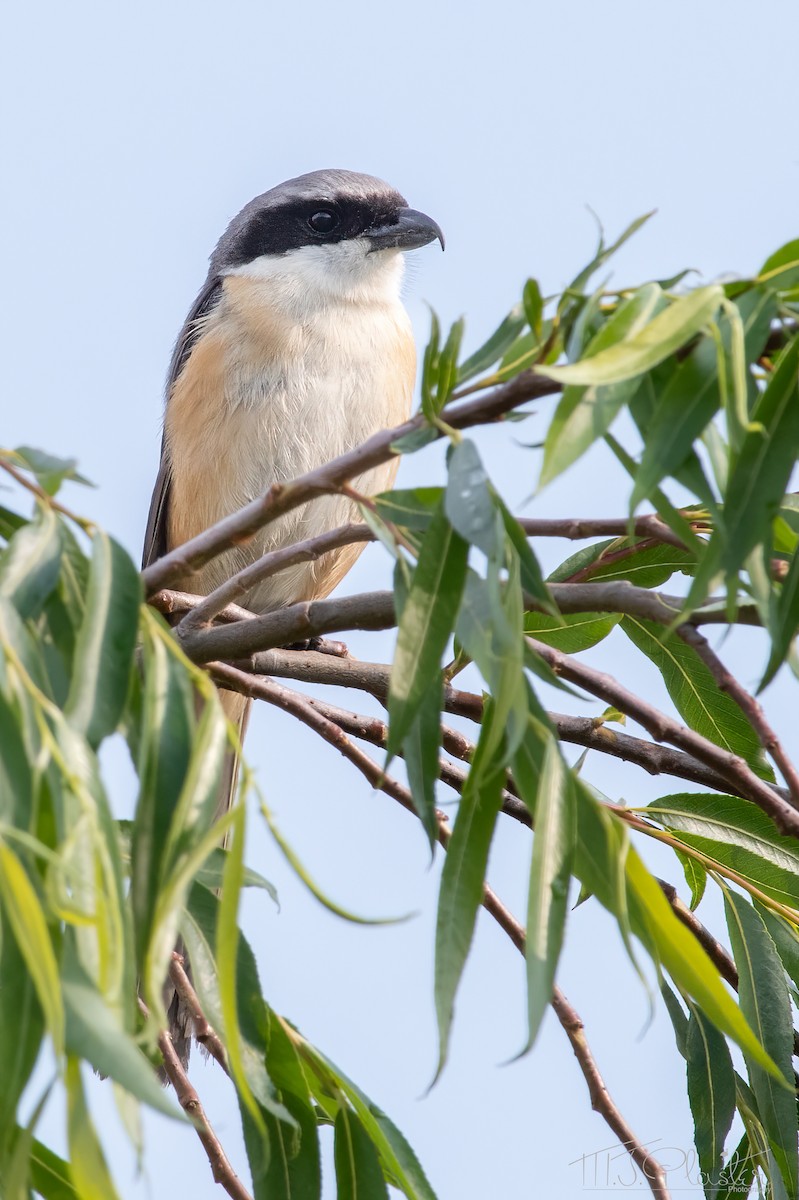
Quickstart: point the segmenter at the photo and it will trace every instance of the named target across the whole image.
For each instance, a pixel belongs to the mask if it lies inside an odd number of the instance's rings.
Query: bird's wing
[[[159,469],[150,505],[143,547],[142,568],[146,567],[167,553],[170,548],[168,544],[168,515],[170,495],[171,470],[165,436],[162,441]],[[211,311],[218,302],[222,292],[222,284],[218,276],[210,276],[191,309],[177,340],[170,365],[166,387],[167,403],[175,382],[186,363],[200,334],[198,322]]]

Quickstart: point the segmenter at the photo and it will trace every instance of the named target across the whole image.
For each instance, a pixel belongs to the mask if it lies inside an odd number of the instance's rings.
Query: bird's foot
[[[314,651],[340,658],[346,658],[350,656],[346,643],[340,641],[330,640],[319,637],[312,638],[290,644],[285,649],[303,651]]]

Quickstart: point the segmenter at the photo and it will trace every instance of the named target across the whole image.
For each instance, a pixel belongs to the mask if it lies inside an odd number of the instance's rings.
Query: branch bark
[[[200,663],[215,660],[241,660],[258,652],[329,633],[355,629],[372,630],[391,628],[396,624],[393,592],[377,591],[340,598],[300,602],[276,611],[230,623],[198,629],[181,625],[178,632],[183,650],[193,661]],[[550,584],[550,591],[561,612],[566,615],[590,612],[610,612],[635,616],[668,626],[679,617],[682,599],[635,586],[623,581]],[[727,616],[722,610],[697,611],[679,625],[693,626],[708,623],[727,623]],[[741,605],[735,619],[742,624],[759,624],[759,617],[753,606]],[[541,604],[528,596],[529,608],[541,611]]]
[[[181,1063],[168,1032],[164,1031],[159,1034],[158,1043],[162,1055],[164,1072],[174,1089],[179,1103],[190,1118],[206,1153],[214,1179],[233,1200],[252,1200],[252,1196],[237,1175],[207,1117],[198,1094]],[[146,1017],[148,1011],[141,999],[139,1004]]]
[[[357,767],[373,787],[386,793],[416,816],[410,792],[381,769],[367,754],[356,747],[337,725],[330,721],[305,697],[267,679],[257,679],[226,664],[208,664],[211,675],[224,686],[254,698],[261,698],[292,714],[336,748]],[[643,1172],[656,1200],[670,1200],[664,1170],[645,1149],[623,1117],[612,1098],[595,1061],[586,1037],[582,1020],[560,991],[555,987],[551,1004],[568,1037],[587,1085],[592,1106],[602,1117]],[[525,931],[489,887],[484,884],[482,904],[521,953],[525,954]],[[438,839],[443,848],[447,849],[450,833],[445,820],[439,818]]]
[[[556,673],[606,701],[637,721],[658,741],[667,741],[697,758],[735,786],[737,793],[757,804],[775,823],[781,832],[799,836],[799,813],[789,802],[756,775],[744,760],[675,721],[624,687],[612,676],[595,670],[567,655],[529,637],[528,644]]]

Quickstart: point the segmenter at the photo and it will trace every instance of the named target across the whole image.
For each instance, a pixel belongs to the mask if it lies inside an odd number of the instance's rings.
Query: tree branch
[[[353,478],[399,454],[394,445],[399,440],[424,429],[429,429],[431,440],[443,437],[441,430],[430,425],[421,413],[397,427],[381,431],[356,448],[290,482],[274,484],[265,494],[150,565],[142,573],[147,594],[157,591],[215,558],[233,545],[245,542],[267,524],[304,503],[337,489]],[[557,393],[562,389],[559,384],[538,376],[531,369],[474,400],[448,406],[440,415],[446,425],[460,429],[497,420],[526,400]]]
[[[585,540],[595,537],[606,536],[624,538],[631,536],[654,539],[682,550],[690,549],[654,512],[633,519],[621,518],[584,518],[542,519],[516,518],[527,537],[559,537],[570,540]]]
[[[225,686],[254,698],[261,698],[292,714],[336,748],[360,770],[373,787],[390,795],[407,810],[416,816],[411,793],[383,771],[367,754],[356,747],[335,723],[329,720],[306,698],[268,679],[257,679],[226,664],[208,664],[211,675]],[[592,1106],[602,1117],[642,1170],[657,1200],[670,1200],[663,1170],[654,1158],[648,1154],[618,1110],[596,1064],[586,1038],[582,1021],[557,987],[553,992],[552,1007],[569,1039],[588,1088]],[[521,953],[525,953],[525,931],[488,886],[484,884],[482,904],[500,926]],[[451,836],[445,820],[438,819],[438,840],[445,850]]]
[[[173,1087],[180,1105],[190,1118],[207,1155],[214,1179],[233,1200],[252,1200],[252,1196],[238,1177],[208,1119],[196,1090],[190,1081],[167,1031],[162,1031],[158,1038],[158,1045],[163,1058],[163,1070]],[[145,1016],[149,1015],[146,1005],[139,999],[139,1005]]]
[[[747,790],[688,753],[621,732],[594,718],[574,716],[551,711],[548,716],[562,741],[615,757],[640,767],[652,775],[666,774],[716,790],[750,798]],[[251,663],[238,663],[239,668],[274,677],[362,691],[383,702],[387,699],[390,665],[366,662],[351,657],[337,658],[315,652],[272,648],[255,655]],[[478,722],[483,718],[482,696],[454,688],[450,684],[444,690],[444,711]],[[772,784],[766,784],[777,795],[787,799],[788,791]],[[445,740],[444,748],[458,757],[464,757],[448,747]]]
[[[736,787],[737,792],[758,805],[775,823],[781,832],[799,836],[799,814],[790,803],[756,775],[744,760],[677,722],[624,687],[610,675],[595,670],[567,655],[529,637],[528,644],[557,674],[580,685],[592,694],[600,697],[637,721],[658,741],[668,741],[703,762]]]
[[[195,629],[212,621],[232,602],[241,599],[256,584],[267,578],[301,562],[315,561],[331,551],[344,545],[375,541],[375,536],[367,525],[352,523],[331,530],[312,538],[283,547],[264,555],[255,562],[233,575],[186,614],[183,623],[185,629]]]
[[[757,734],[764,748],[771,756],[782,773],[789,790],[793,805],[799,808],[799,774],[783,748],[775,732],[767,720],[760,704],[739,682],[726,667],[701,633],[694,628],[688,626],[678,629],[679,635],[698,655],[709,669],[720,689],[732,698]]]
[[[232,576],[206,597],[198,598],[197,604],[180,609],[186,614],[185,627],[195,628],[213,621],[231,604],[245,596],[250,588],[264,579],[301,562],[314,561],[333,550],[347,544],[376,541],[376,536],[366,525],[352,523],[270,552]],[[529,537],[543,536],[582,539],[608,534],[623,537],[632,535],[685,549],[684,544],[656,514],[647,514],[631,522],[624,519],[591,520],[579,519],[556,520],[517,518],[519,525]],[[151,597],[149,602],[158,608],[161,602],[158,597],[167,594],[163,590]],[[188,598],[189,593],[171,593]]]
[[[355,629],[375,630],[393,627],[396,623],[393,592],[378,591],[335,599],[303,601],[272,612],[231,623],[197,630],[183,624],[177,632],[186,655],[198,663],[219,659],[239,660],[261,651],[333,632]],[[614,612],[635,616],[668,626],[679,617],[682,598],[651,591],[621,580],[608,582],[558,583],[549,585],[551,594],[561,612],[566,615],[588,612]],[[727,623],[728,618],[722,610],[700,610],[685,618],[684,624]],[[759,617],[753,605],[740,605],[735,620],[745,624],[759,624]],[[542,607],[534,598],[528,597],[529,608],[540,611]]]
[[[230,1074],[225,1047],[206,1017],[196,993],[185,969],[183,956],[176,952],[173,952],[169,973],[170,979],[191,1017],[194,1038],[222,1068],[226,1074]]]

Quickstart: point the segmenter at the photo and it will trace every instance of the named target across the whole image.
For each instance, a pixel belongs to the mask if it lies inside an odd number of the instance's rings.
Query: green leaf
[[[45,505],[38,505],[35,520],[22,526],[13,536],[0,557],[0,597],[8,598],[23,618],[36,617],[56,585],[60,568],[61,546],[58,521],[50,508]]]
[[[457,383],[462,384],[486,370],[500,359],[524,328],[529,319],[522,304],[517,304],[485,343],[462,363],[458,370]]]
[[[316,882],[292,846],[283,835],[269,807],[261,797],[260,807],[261,812],[277,845],[294,872],[323,907],[338,917],[356,924],[367,925],[380,925],[396,923],[409,919],[407,915],[398,917],[372,918],[360,916],[341,906],[328,896]]]
[[[439,753],[441,741],[441,712],[443,705],[443,684],[439,676],[438,686],[431,685],[422,700],[402,747],[408,775],[408,780],[415,810],[427,834],[431,850],[436,841],[438,828],[436,816],[436,783],[439,773]]]
[[[225,764],[225,754],[231,753],[228,742],[228,727],[219,697],[215,689],[207,688],[192,744],[189,765],[171,820],[162,857],[164,870],[171,872],[180,861],[193,851],[220,813],[220,784]],[[199,708],[197,695],[194,708]]]
[[[12,1129],[18,1103],[38,1056],[44,1034],[44,1022],[34,985],[16,941],[8,928],[3,928],[0,944],[0,1045],[3,1049],[3,1082],[0,1091],[0,1152],[7,1134]]]
[[[732,576],[758,543],[767,536],[770,523],[777,513],[794,466],[799,448],[799,398],[797,394],[797,374],[799,370],[799,336],[789,344],[780,358],[766,388],[755,405],[752,414],[754,429],[746,435],[740,454],[730,473],[723,513],[723,541],[722,566]]]
[[[523,305],[525,317],[532,331],[537,337],[541,338],[543,333],[543,316],[544,302],[538,282],[535,278],[531,278],[526,281],[523,291]]]
[[[267,1033],[267,1016],[254,956],[248,943],[239,929],[237,939],[235,965],[236,1018],[241,1059],[249,1087],[261,1107],[292,1128],[297,1127],[293,1116],[282,1103],[265,1065],[265,1049]],[[199,884],[192,887],[181,921],[180,932],[186,944],[195,986],[205,1014],[213,1027],[220,1031],[225,1029],[220,990],[220,968],[215,954],[219,938],[217,922],[220,902],[215,895]]]
[[[523,669],[525,645],[520,633],[523,622],[518,559],[510,558],[507,582],[501,583],[497,562],[489,563],[489,577],[485,581],[469,569],[456,629],[457,637],[469,657],[473,659],[487,683],[493,699],[495,718],[493,726],[496,745],[504,736],[507,761],[526,733],[528,717],[527,692]],[[490,757],[496,747],[493,743],[487,750]]]
[[[630,908],[637,933],[643,936],[681,991],[694,999],[719,1031],[734,1039],[751,1061],[782,1083],[781,1067],[775,1063],[756,1035],[760,1030],[748,1022],[746,1016],[731,998],[714,965],[694,937],[676,917],[658,884],[646,869],[634,849],[630,848],[625,865],[627,883],[630,891]]]
[[[691,453],[695,443],[720,406],[719,365],[717,348],[712,339],[703,339],[677,368],[666,386],[660,393],[654,413],[646,428],[645,447],[630,503],[631,511],[649,496],[663,479],[676,473]],[[776,308],[774,297],[763,289],[745,294],[739,305],[744,331],[746,361],[755,361],[765,342]],[[726,317],[722,322],[723,345],[728,347],[731,339],[731,323]]]
[[[141,967],[151,935],[153,918],[161,890],[163,854],[172,820],[189,767],[194,729],[194,701],[189,677],[169,650],[164,636],[160,635],[153,622],[147,621],[143,624],[144,642],[144,692],[138,760],[140,786],[131,849],[131,892],[138,960]]]
[[[217,919],[216,942],[216,958],[218,969],[220,1007],[223,1021],[222,1028],[231,1073],[240,1100],[249,1111],[257,1126],[261,1125],[261,1115],[250,1085],[244,1062],[238,1016],[236,963],[239,933],[238,922],[238,909],[242,883],[246,812],[242,804],[238,804],[234,811],[229,851],[226,861]]]
[[[432,425],[425,425],[397,438],[391,445],[392,452],[400,455],[414,453],[436,441],[441,436],[438,428]]]
[[[449,475],[444,504],[445,513],[454,530],[468,543],[476,546],[489,557],[497,554],[497,532],[496,509],[489,481],[474,442],[468,439],[463,439],[451,448],[449,455]]]
[[[674,506],[660,489],[655,489],[652,498],[657,514],[686,547],[690,547],[698,552],[702,544],[695,534],[682,512]],[[633,479],[636,478],[638,468],[636,462],[610,432],[605,437],[605,442]],[[646,390],[644,385],[637,395]]]
[[[424,351],[422,363],[421,386],[421,410],[429,422],[434,421],[436,415],[435,392],[438,380],[438,366],[440,346],[440,324],[436,313],[431,308],[431,329],[429,341]]]
[[[438,363],[438,374],[435,401],[435,411],[436,415],[441,411],[447,402],[458,380],[458,360],[465,327],[464,318],[459,318],[452,325],[446,341],[440,352]]]
[[[442,875],[437,915],[435,965],[435,1001],[439,1032],[439,1059],[436,1076],[440,1075],[446,1062],[456,994],[473,936],[479,906],[481,902],[489,849],[500,805],[505,774],[502,762],[498,764],[487,752],[487,747],[495,740],[492,729],[493,709],[488,705],[469,774],[461,796],[457,817],[447,849]]]
[[[44,912],[36,891],[19,859],[7,844],[0,842],[0,900],[17,945],[34,985],[47,1028],[52,1038],[56,1055],[60,1056],[64,1049],[64,1016],[57,960]]]
[[[0,819],[19,828],[29,828],[32,818],[34,787],[33,775],[22,728],[14,711],[0,691],[0,745],[2,749],[0,756]]]
[[[383,1176],[377,1152],[365,1129],[352,1109],[343,1105],[338,1111],[335,1121],[334,1159],[337,1189],[337,1200],[388,1200],[388,1192]]]
[[[782,963],[784,969],[798,990],[799,988],[799,932],[796,927],[780,916],[770,910],[766,906],[755,900],[755,908],[764,922]]]
[[[86,1104],[78,1060],[70,1056],[67,1062],[65,1079],[67,1091],[67,1125],[72,1175],[76,1189],[82,1200],[120,1200],[113,1182]]]
[[[68,1053],[88,1063],[102,1075],[110,1077],[145,1104],[170,1117],[183,1121],[183,1114],[157,1081],[151,1064],[125,1029],[118,1013],[109,1008],[73,953],[67,954],[63,970],[63,994],[66,1016],[66,1048]]]
[[[693,648],[674,635],[665,638],[663,628],[651,622],[624,615],[618,626],[659,670],[670,697],[680,715],[689,727],[718,745],[745,759],[761,777],[769,778],[769,772],[764,763],[760,741],[738,705],[719,688],[709,669]]]
[[[644,810],[650,817],[676,833],[685,844],[694,847],[749,881],[781,904],[799,909],[799,843],[794,837],[780,835],[769,817],[755,804],[737,797],[712,793],[679,793],[665,796],[655,801]]]
[[[575,874],[606,908],[616,916],[621,933],[626,938],[630,930],[638,937],[654,960],[667,970],[682,993],[693,998],[717,1028],[732,1039],[755,1061],[780,1080],[780,1072],[758,1041],[741,1010],[730,996],[715,966],[694,937],[675,916],[659,885],[646,869],[637,853],[629,844],[621,821],[607,808],[600,805],[581,781],[576,779],[578,841],[575,859]]]
[[[575,838],[575,802],[570,774],[563,761],[555,739],[550,737],[546,742],[533,808],[535,827],[528,896],[526,947],[528,1009],[528,1037],[525,1050],[531,1049],[550,1002],[565,929]]]
[[[600,225],[600,238],[597,251],[593,259],[582,269],[565,290],[559,307],[564,307],[571,293],[581,292],[590,278],[614,254],[654,215],[653,211],[637,218],[629,224],[617,240],[608,247],[605,245],[603,232]]]
[[[412,530],[427,531],[436,510],[440,507],[444,494],[444,489],[440,487],[421,487],[413,489],[385,492],[373,497],[380,517],[401,527]]]
[[[0,538],[7,542],[10,540],[19,529],[24,527],[29,523],[26,518],[0,504]]]
[[[758,274],[759,281],[768,283],[770,287],[783,291],[795,288],[799,283],[799,239],[795,239],[788,242],[766,260]]]
[[[618,383],[638,376],[650,370],[683,346],[703,328],[715,316],[723,296],[723,289],[716,284],[694,291],[676,300],[629,340],[609,347],[591,358],[561,367],[538,366],[538,372],[561,383],[600,386]]]
[[[19,446],[13,452],[34,475],[44,490],[51,495],[55,495],[66,479],[91,487],[95,486],[75,470],[77,460],[59,458],[40,450],[26,446]]]
[[[200,870],[195,877],[195,881],[212,890],[221,887],[227,858],[229,851],[223,847],[217,847],[211,853]],[[251,868],[245,867],[243,872],[242,881],[242,887],[254,887],[266,891],[279,910],[279,901],[277,891],[274,885],[261,874]]]
[[[246,1108],[240,1105],[246,1147],[253,1180],[254,1200],[318,1200],[321,1192],[321,1171],[316,1113],[298,1054],[280,1018],[266,1008],[268,1027],[266,1035],[267,1067],[271,1078],[279,1089],[283,1104],[296,1123],[294,1128],[262,1107],[261,1114],[268,1132],[268,1152],[264,1156],[264,1144]]]
[[[569,556],[549,577],[550,582],[568,581],[573,575],[590,567],[590,581],[627,580],[640,587],[648,588],[659,587],[677,572],[692,573],[696,558],[688,551],[665,544],[652,546],[646,539],[632,538],[609,539],[586,547]]]
[[[722,1170],[724,1145],[735,1111],[735,1083],[732,1061],[725,1039],[697,1008],[692,1008],[688,1024],[686,1041],[688,1094],[695,1126],[695,1140],[706,1197],[714,1197]]]
[[[690,910],[695,911],[704,896],[707,880],[707,870],[693,857],[675,848],[675,854],[682,867],[686,881],[691,891]]]
[[[539,486],[544,486],[579,458],[597,438],[603,436],[638,384],[636,380],[610,386],[587,389],[581,386],[565,387],[546,435],[544,458]],[[591,358],[612,346],[625,342],[638,333],[665,302],[658,284],[647,284],[622,303],[600,328],[585,350],[583,360]]]
[[[746,1131],[738,1145],[720,1172],[718,1189],[715,1195],[715,1200],[739,1200],[750,1195],[757,1163],[756,1155],[751,1151],[749,1135]]]
[[[594,646],[607,637],[621,618],[621,614],[590,613],[566,614],[558,620],[552,617],[535,612],[526,612],[524,616],[524,632],[531,635],[542,642],[566,653],[573,654],[579,653]]]
[[[71,1169],[68,1163],[36,1139],[33,1138],[29,1158],[30,1180],[36,1192],[45,1200],[80,1200],[79,1194],[74,1186]]]
[[[532,330],[521,334],[508,348],[503,355],[499,367],[491,376],[492,382],[499,383],[507,381],[517,375],[523,370],[532,366],[537,362],[542,352],[544,342],[551,332],[552,323],[548,320],[542,324],[542,330],[540,335]]]
[[[390,755],[399,751],[427,690],[440,671],[441,660],[452,629],[463,589],[468,548],[466,543],[454,530],[440,510],[433,519],[424,540],[400,620],[395,655],[390,678],[388,706],[390,720],[388,749]]]
[[[687,1059],[687,1045],[688,1019],[677,997],[666,981],[661,978],[660,989],[661,995],[663,999],[675,1033],[675,1040],[679,1053]]]
[[[792,1055],[793,1041],[791,1006],[782,966],[773,943],[760,916],[744,898],[725,887],[725,908],[733,953],[739,973],[739,993],[741,1008],[765,1049],[784,1077],[782,1086],[744,1051],[760,1116],[789,1196],[796,1196],[799,1179],[799,1165],[797,1161],[797,1107],[793,1089]]]
[[[768,662],[758,689],[759,693],[769,684],[787,656],[792,642],[799,628],[799,553],[794,552],[787,575],[781,585],[777,599],[770,614],[769,628],[772,644]]]
[[[521,586],[525,593],[532,597],[542,605],[545,611],[556,617],[560,615],[548,589],[539,563],[522,528],[517,520],[509,511],[499,497],[496,497],[496,504],[500,512],[510,546],[518,557]]]
[[[320,1095],[330,1095],[331,1091],[341,1091],[353,1107],[379,1154],[385,1176],[411,1200],[437,1200],[413,1151],[402,1134],[373,1100],[367,1096],[316,1048],[295,1034],[298,1050],[304,1061],[317,1077],[322,1086],[313,1090]]]
[[[85,617],[78,638],[75,656],[73,680],[65,711],[72,725],[84,734],[93,748],[116,729],[126,701],[138,626],[138,611],[141,600],[141,581],[135,566],[124,550],[103,532],[98,531],[94,538]]]

